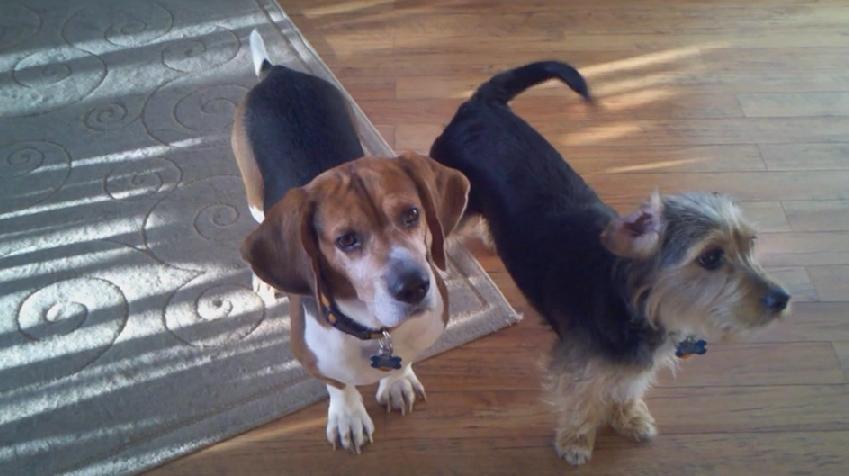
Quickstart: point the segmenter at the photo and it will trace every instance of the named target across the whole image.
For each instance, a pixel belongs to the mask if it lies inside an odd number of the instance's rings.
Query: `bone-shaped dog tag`
[[[697,340],[693,337],[687,337],[686,339],[678,344],[676,350],[676,356],[680,358],[685,359],[692,355],[702,355],[706,353],[706,341],[701,339]]]
[[[388,331],[383,330],[381,335],[378,339],[378,352],[370,358],[372,367],[381,371],[388,372],[392,370],[396,370],[401,368],[401,357],[393,355],[391,336]]]

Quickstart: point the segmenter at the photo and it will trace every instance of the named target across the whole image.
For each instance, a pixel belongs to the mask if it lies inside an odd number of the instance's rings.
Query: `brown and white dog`
[[[464,175],[423,156],[405,155],[394,159],[362,158],[363,152],[348,112],[346,100],[334,86],[317,77],[280,66],[271,66],[259,35],[253,31],[250,43],[256,71],[261,79],[237,110],[231,142],[245,184],[249,206],[260,226],[246,238],[240,252],[258,278],[290,296],[292,352],[313,376],[325,381],[330,398],[327,427],[327,441],[359,453],[367,438],[370,443],[374,427],[356,386],[380,382],[376,397],[383,406],[411,412],[417,393],[424,397],[424,390],[410,364],[442,334],[448,317],[447,292],[437,267],[445,271],[445,238],[455,227],[465,208],[469,185]]]

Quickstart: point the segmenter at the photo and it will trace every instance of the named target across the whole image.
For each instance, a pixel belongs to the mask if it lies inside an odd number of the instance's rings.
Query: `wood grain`
[[[709,344],[709,354],[684,361],[676,376],[664,371],[647,399],[662,433],[651,445],[633,444],[605,429],[599,437],[593,460],[578,474],[844,474],[849,466],[849,251],[849,6],[845,0],[569,0],[279,0],[394,148],[426,151],[462,101],[495,72],[533,60],[560,59],[573,63],[586,75],[600,107],[588,109],[564,85],[552,81],[525,92],[511,104],[515,111],[545,136],[603,197],[621,211],[632,209],[656,188],[668,193],[697,189],[732,193],[748,217],[759,225],[758,253],[768,270],[794,294],[792,314],[745,341]],[[386,415],[373,399],[374,386],[361,389],[376,426],[375,443],[358,456],[332,451],[324,438],[325,401],[157,469],[160,475],[233,474],[562,474],[572,471],[551,449],[552,417],[541,398],[539,382],[553,335],[522,296],[498,257],[476,240],[465,241],[524,320],[515,326],[417,364],[429,396],[410,416]]]
[[[849,231],[849,201],[784,201],[783,208],[787,214],[787,219],[793,230],[800,231]]]

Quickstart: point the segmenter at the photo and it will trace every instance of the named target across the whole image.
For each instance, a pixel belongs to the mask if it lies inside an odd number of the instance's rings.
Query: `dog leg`
[[[393,409],[399,409],[401,414],[412,413],[417,394],[421,397],[426,400],[426,394],[423,386],[412,369],[410,362],[401,369],[392,373],[380,380],[379,386],[375,397],[380,404],[385,406],[388,413]]]
[[[611,390],[610,398],[611,404],[609,419],[611,426],[620,434],[638,442],[648,441],[658,434],[655,421],[643,399],[643,395],[648,391],[655,374],[655,370],[634,372],[622,369],[618,373],[618,382]]]
[[[362,396],[354,386],[346,385],[344,389],[339,389],[331,385],[326,385],[330,398],[326,434],[328,442],[332,444],[335,450],[338,440],[344,448],[359,454],[367,439],[369,443],[373,441],[374,425],[363,404]]]
[[[547,393],[547,400],[552,406],[557,416],[554,445],[559,456],[573,465],[582,465],[590,460],[594,446],[598,427],[604,423],[610,402],[605,398],[609,391],[610,374],[605,367],[593,361],[588,361],[574,355],[567,356],[559,352],[570,348],[566,346],[557,351],[549,367],[544,386]]]
[[[590,461],[596,437],[598,426],[602,423],[601,418],[602,412],[600,401],[588,401],[580,403],[569,397],[565,397],[563,403],[557,423],[555,438],[555,448],[559,456],[573,465],[580,465]]]
[[[611,412],[610,419],[610,424],[618,433],[635,441],[640,442],[648,441],[657,435],[657,430],[654,419],[650,413],[648,408],[642,398],[636,398],[627,400],[623,402],[614,402]]]
[[[574,374],[566,373],[559,377],[560,383],[552,389],[558,393],[550,395],[549,399],[558,415],[554,445],[559,456],[573,465],[580,465],[590,461],[595,441],[598,426],[603,423],[604,409],[604,404],[597,390],[597,386],[594,382],[585,380],[573,381]]]

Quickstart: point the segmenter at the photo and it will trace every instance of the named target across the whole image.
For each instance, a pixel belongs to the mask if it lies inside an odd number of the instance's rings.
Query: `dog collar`
[[[676,355],[678,358],[685,359],[692,355],[702,355],[707,352],[706,345],[706,341],[702,339],[697,339],[693,336],[687,336],[684,340],[679,342],[676,346]]]
[[[677,342],[675,356],[681,359],[685,359],[692,355],[703,355],[707,352],[706,345],[706,341],[703,339],[698,339],[692,335],[687,335],[684,339]],[[641,309],[642,309],[652,289],[650,289],[643,291],[639,298],[639,304]],[[668,333],[668,337],[672,339],[677,339],[679,336],[678,332],[673,331]]]
[[[365,340],[379,339],[377,353],[370,357],[371,367],[383,371],[397,370],[401,368],[401,357],[394,355],[391,336],[388,328],[384,327],[376,329],[362,325],[343,313],[336,305],[335,301],[320,294],[319,311],[326,321],[334,328],[346,334]]]

